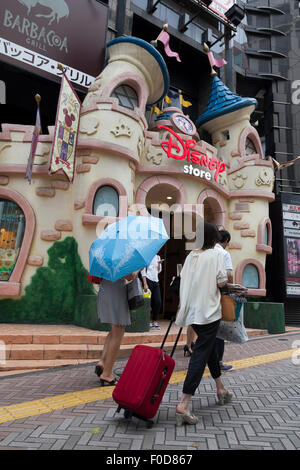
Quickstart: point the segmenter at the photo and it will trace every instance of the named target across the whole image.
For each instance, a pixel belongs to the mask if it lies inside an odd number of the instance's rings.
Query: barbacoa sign
[[[61,72],[57,68],[57,63],[61,63],[66,68],[68,77],[77,87],[86,90],[101,71],[103,67],[107,25],[107,6],[94,0],[0,0],[0,56],[2,60],[44,76],[60,76]]]

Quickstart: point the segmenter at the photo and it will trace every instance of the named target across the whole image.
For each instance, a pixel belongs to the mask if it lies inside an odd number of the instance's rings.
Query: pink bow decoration
[[[171,51],[170,47],[169,46],[170,37],[168,33],[166,31],[162,31],[157,39],[157,40],[161,41],[164,45],[165,53],[166,51],[167,56],[171,57],[175,57],[178,62],[181,62],[181,60],[178,53]]]
[[[223,59],[219,60],[215,59],[215,58],[212,52],[208,52],[208,56],[210,64],[212,67],[215,66],[219,68],[227,64],[227,61]]]

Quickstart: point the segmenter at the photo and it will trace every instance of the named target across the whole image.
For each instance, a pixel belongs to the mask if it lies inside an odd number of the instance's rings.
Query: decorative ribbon
[[[216,59],[215,58],[212,52],[208,52],[208,56],[211,67],[215,66],[219,68],[220,68],[227,64],[227,61],[223,59],[220,60]]]
[[[163,30],[159,35],[157,39],[158,42],[158,40],[161,41],[164,45],[165,53],[166,53],[168,57],[175,57],[178,62],[181,62],[181,60],[178,53],[172,51],[169,46],[170,37],[167,31]]]

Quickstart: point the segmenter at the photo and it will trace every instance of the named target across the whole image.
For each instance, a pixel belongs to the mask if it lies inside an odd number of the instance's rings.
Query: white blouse
[[[142,270],[141,273],[142,276],[145,277],[150,280],[155,282],[159,282],[158,274],[162,271],[162,267],[158,263],[161,259],[159,255],[155,255],[153,259],[151,261],[148,267]]]
[[[220,250],[208,249],[203,251],[192,251],[186,259],[181,273],[180,292],[180,308],[176,320],[176,324],[180,326],[185,326],[193,324],[208,324],[221,319],[220,291],[218,285],[227,281],[227,276],[223,254]]]

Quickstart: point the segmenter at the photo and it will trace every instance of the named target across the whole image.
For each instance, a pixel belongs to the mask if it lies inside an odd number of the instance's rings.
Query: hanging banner
[[[28,178],[27,179],[30,185],[31,184],[32,172],[33,168],[34,158],[38,142],[39,135],[41,131],[41,124],[40,109],[39,104],[41,99],[40,95],[37,94],[35,97],[37,104],[37,108],[36,119],[35,128],[33,134],[30,152],[26,169],[25,178]]]
[[[58,103],[54,136],[49,171],[51,174],[56,173],[62,170],[66,175],[71,183],[74,181],[75,158],[78,135],[79,123],[80,117],[81,103],[71,84],[65,74],[64,72],[63,75]]]

